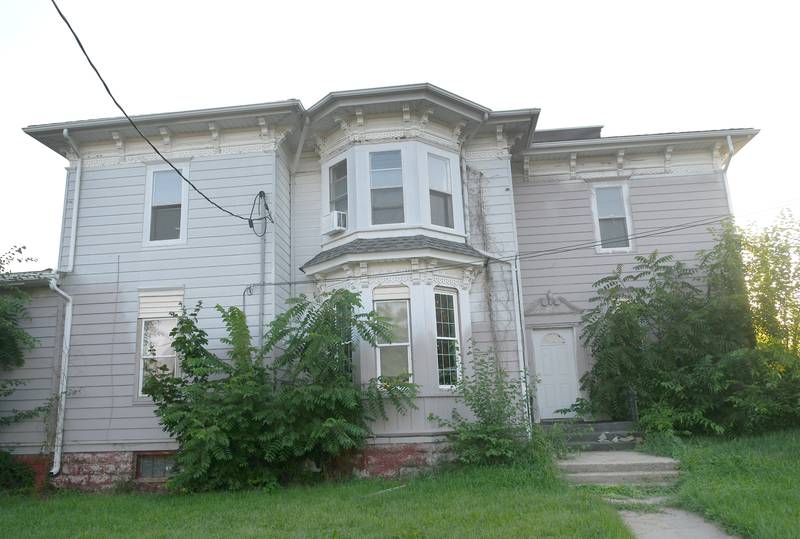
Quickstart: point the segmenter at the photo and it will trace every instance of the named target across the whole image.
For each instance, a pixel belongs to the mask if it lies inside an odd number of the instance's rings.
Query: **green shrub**
[[[179,313],[177,327],[172,331],[173,345],[180,360],[181,376],[177,377],[164,370],[148,375],[143,390],[153,398],[162,424],[179,444],[176,460],[177,471],[170,481],[172,487],[189,490],[273,488],[276,484],[308,476],[318,477],[335,472],[339,459],[362,448],[369,434],[368,420],[385,416],[385,400],[403,412],[412,405],[417,386],[397,380],[374,380],[363,389],[354,382],[350,352],[360,339],[374,346],[377,337],[389,335],[385,324],[373,313],[357,314],[360,305],[358,295],[340,289],[313,301],[303,296],[289,300],[289,309],[271,323],[263,346],[254,348],[244,314],[240,309],[217,307],[228,331],[223,343],[230,346],[228,362],[207,351],[208,337],[197,323],[197,310]]]
[[[765,284],[766,276],[752,277],[754,265],[763,273],[768,265],[754,263],[752,250],[745,265],[740,254],[746,241],[741,232],[729,225],[722,228],[715,248],[699,254],[699,265],[692,269],[668,256],[637,256],[633,273],[626,273],[620,265],[613,274],[596,282],[594,304],[584,317],[583,341],[594,357],[594,367],[582,378],[582,386],[588,393],[593,414],[618,419],[629,419],[633,409],[638,410],[640,429],[669,438],[676,433],[743,433],[800,424],[800,360],[793,346],[796,339],[793,301],[782,291],[773,290]],[[783,235],[777,245],[759,251],[779,260],[784,281],[800,278],[800,272],[789,271],[791,256],[777,253],[790,244]],[[775,314],[764,306],[770,293],[781,307]],[[789,287],[789,296],[798,294],[792,286],[778,279],[773,285]],[[751,315],[750,305],[762,305],[755,318]]]
[[[0,492],[7,493],[18,493],[27,492],[33,489],[35,480],[35,472],[33,468],[27,464],[16,459],[9,453],[5,451],[0,451]]]
[[[452,431],[447,437],[458,462],[473,465],[508,464],[523,457],[531,450],[528,434],[530,426],[526,405],[526,396],[521,389],[520,380],[511,378],[499,365],[494,354],[478,351],[473,348],[466,355],[463,375],[453,390],[469,411],[471,417],[466,417],[455,408],[449,420],[430,414],[429,419]]]

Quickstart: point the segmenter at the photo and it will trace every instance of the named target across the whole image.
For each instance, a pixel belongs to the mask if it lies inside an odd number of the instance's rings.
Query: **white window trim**
[[[407,305],[406,313],[407,317],[408,337],[408,341],[404,343],[393,342],[381,344],[377,342],[376,347],[376,369],[377,377],[381,377],[381,369],[380,352],[382,347],[406,345],[408,352],[408,366],[409,382],[413,383],[414,379],[412,352],[412,333],[411,304],[410,299],[406,298],[388,299],[373,300],[373,310],[377,311],[377,304],[383,302],[388,302],[405,301]]]
[[[460,309],[458,292],[448,289],[434,288],[434,309],[435,311],[435,295],[447,295],[453,297],[453,308],[455,320],[455,338],[444,338],[438,336],[436,327],[434,327],[435,344],[434,350],[435,358],[434,362],[436,373],[436,381],[440,389],[454,389],[456,386],[452,384],[438,384],[439,378],[438,351],[438,339],[455,340],[457,347],[456,361],[457,373],[457,381],[460,381],[462,377],[462,346],[461,348]],[[436,323],[436,314],[434,311],[434,326]]]
[[[456,214],[454,191],[453,163],[451,158],[432,151],[428,148],[425,152],[425,166],[428,185],[428,201],[427,216],[429,225],[436,228],[451,231],[456,231]],[[453,226],[446,226],[433,223],[433,218],[431,206],[431,192],[436,192],[450,196],[450,210]],[[442,160],[446,163],[448,191],[441,191],[437,189],[433,189],[430,176],[430,158]]]
[[[371,227],[392,227],[401,226],[409,222],[409,205],[407,200],[406,169],[406,164],[404,161],[405,153],[403,147],[398,145],[398,147],[389,149],[371,149],[366,153],[367,175],[368,198],[369,206],[369,222]],[[376,153],[388,153],[397,151],[400,155],[400,171],[401,175],[399,188],[401,188],[403,208],[403,221],[392,223],[381,223],[377,224],[373,223],[373,218],[372,195],[374,190],[391,189],[397,189],[397,186],[391,187],[372,187],[372,171],[371,154]],[[377,170],[398,170],[396,169],[374,169]]]
[[[155,172],[164,171],[173,169],[168,165],[165,164],[161,165],[152,165],[147,167],[145,193],[145,201],[143,233],[143,247],[171,247],[187,244],[188,192],[188,186],[186,182],[181,179],[181,216],[180,235],[178,239],[162,240],[150,240],[150,236],[152,204],[153,177]],[[189,162],[175,163],[176,168],[185,176],[189,176]]]
[[[357,227],[353,220],[356,216],[358,195],[357,191],[355,161],[354,151],[350,149],[329,158],[322,164],[320,172],[321,184],[320,215],[321,220],[331,214],[330,205],[330,172],[333,167],[342,161],[347,161],[347,182],[348,206],[345,233],[349,232]],[[338,238],[342,238],[341,234]]]
[[[332,187],[332,178],[331,176],[333,168],[344,162],[345,164],[345,176],[346,192],[344,196],[347,198],[347,207],[344,213],[349,214],[350,198],[350,163],[348,157],[345,155],[340,158],[327,167],[328,179],[328,191],[327,195],[328,205],[327,203],[328,213],[332,213],[334,210],[330,207],[334,201],[332,198],[333,193],[331,189]]]
[[[634,247],[632,220],[629,197],[629,188],[628,181],[609,181],[592,183],[591,190],[591,200],[594,232],[595,238],[595,252],[600,254],[629,253],[633,251]],[[622,187],[623,204],[625,209],[626,229],[629,240],[628,241],[629,245],[626,247],[603,248],[602,244],[597,203],[596,189],[608,187]]]
[[[148,317],[137,319],[137,330],[138,340],[136,349],[138,353],[136,357],[138,364],[138,380],[136,397],[139,399],[147,399],[150,397],[143,393],[144,375],[144,367],[146,356],[146,352],[144,348],[144,324],[148,321],[175,320],[175,317]],[[179,366],[177,362],[177,354],[166,356],[148,356],[147,359],[171,358],[175,358],[175,361],[173,374],[177,375],[179,372]]]

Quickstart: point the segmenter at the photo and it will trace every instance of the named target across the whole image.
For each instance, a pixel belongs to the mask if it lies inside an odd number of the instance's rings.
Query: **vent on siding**
[[[184,299],[184,289],[159,289],[157,290],[139,290],[139,318],[165,318],[169,317],[171,312],[176,312],[180,310],[180,305]]]

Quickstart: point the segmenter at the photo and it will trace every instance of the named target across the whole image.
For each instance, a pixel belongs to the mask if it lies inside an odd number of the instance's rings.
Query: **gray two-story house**
[[[123,117],[29,126],[24,132],[68,160],[58,269],[29,275],[23,281],[32,295],[28,328],[40,340],[23,369],[10,375],[29,380],[1,409],[30,407],[57,396],[49,421],[31,420],[0,431],[0,444],[23,456],[46,452],[52,472],[65,485],[98,486],[122,478],[155,478],[166,473],[175,444],[160,426],[151,402],[141,391],[144,363],[154,348],[156,361],[174,370],[177,362],[168,338],[179,305],[205,304],[199,319],[219,354],[224,328],[212,305],[243,306],[255,336],[284,308],[287,297],[344,287],[360,293],[363,303],[393,321],[395,340],[377,347],[362,346],[354,356],[358,381],[407,372],[420,387],[416,410],[376,423],[360,466],[368,473],[388,473],[402,466],[434,461],[444,433],[428,414],[449,415],[456,403],[452,388],[462,374],[462,358],[470,343],[493,351],[512,377],[526,371],[536,392],[531,407],[536,420],[555,418],[579,396],[579,379],[592,362],[579,340],[581,314],[589,304],[593,282],[619,265],[656,249],[688,261],[713,242],[709,228],[731,213],[726,173],[732,157],[758,132],[752,128],[603,138],[599,126],[539,131],[539,109],[495,111],[426,83],[396,87],[334,92],[307,109],[297,100],[134,117],[143,132],[198,190],[182,180],[136,133]],[[206,197],[238,216],[249,216],[257,193],[263,191],[274,221],[237,219],[211,204]]]

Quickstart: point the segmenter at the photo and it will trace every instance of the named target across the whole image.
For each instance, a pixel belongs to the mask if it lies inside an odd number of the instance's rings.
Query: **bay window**
[[[369,166],[372,225],[381,224],[404,223],[403,178],[401,156],[401,150],[390,151],[370,152],[369,157]]]
[[[344,212],[348,212],[347,160],[345,159],[331,167],[329,173],[329,209],[331,212],[335,211]]]
[[[460,377],[459,344],[459,333],[457,313],[457,297],[455,292],[437,291],[435,297],[436,343],[438,383],[440,387],[452,387],[457,383]]]
[[[410,312],[408,299],[386,299],[374,301],[374,310],[380,316],[386,319],[389,327],[391,339],[379,338],[377,344],[377,375],[385,377],[401,377],[411,381],[412,377],[412,365],[410,327]]]
[[[429,153],[427,160],[428,166],[430,205],[431,213],[431,224],[450,228],[454,228],[453,213],[453,208],[452,187],[450,171],[450,164],[449,160]]]

